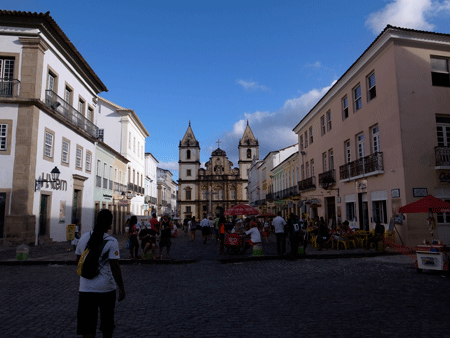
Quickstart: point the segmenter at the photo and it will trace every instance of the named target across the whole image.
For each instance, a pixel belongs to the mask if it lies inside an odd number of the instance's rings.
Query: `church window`
[[[251,159],[251,149],[247,149],[247,158]]]
[[[187,169],[186,174],[186,176],[191,176],[191,170],[189,169]]]
[[[189,150],[187,150],[187,154],[186,157],[187,159],[191,159],[191,151]]]
[[[186,198],[186,200],[191,200],[191,188],[186,188],[185,194]]]

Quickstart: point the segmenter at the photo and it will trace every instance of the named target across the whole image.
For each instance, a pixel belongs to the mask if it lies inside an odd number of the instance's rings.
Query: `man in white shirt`
[[[211,223],[210,222],[207,218],[207,214],[205,213],[204,212],[202,222],[201,220],[200,225],[202,229],[202,234],[204,241],[203,243],[206,244],[207,238],[210,232]]]
[[[245,244],[244,248],[244,252],[249,248],[256,244],[260,244],[261,242],[261,235],[257,227],[256,228],[256,223],[252,223],[251,222],[252,226],[249,230],[244,233],[247,235],[251,235],[250,240],[246,241]]]
[[[277,254],[280,255],[285,255],[286,249],[286,242],[285,227],[286,223],[284,219],[281,217],[281,213],[280,210],[277,214],[277,217],[273,219],[272,225],[274,225],[277,244]]]

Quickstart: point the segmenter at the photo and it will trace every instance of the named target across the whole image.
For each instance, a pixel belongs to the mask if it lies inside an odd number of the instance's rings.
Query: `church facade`
[[[178,193],[178,213],[182,219],[188,216],[194,216],[200,220],[203,213],[210,213],[214,214],[217,208],[227,209],[237,204],[248,204],[247,190],[248,180],[248,171],[254,158],[259,159],[259,144],[248,123],[238,146],[239,152],[239,158],[238,167],[233,167],[233,163],[229,161],[225,151],[218,147],[211,155],[209,161],[205,163],[205,168],[201,167],[200,156],[200,146],[189,123],[188,129],[179,145],[179,170]]]

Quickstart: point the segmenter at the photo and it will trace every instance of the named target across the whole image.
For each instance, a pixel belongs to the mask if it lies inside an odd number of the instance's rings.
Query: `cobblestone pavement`
[[[117,305],[115,337],[345,337],[450,337],[450,322],[448,318],[448,301],[450,297],[449,278],[427,272],[416,274],[411,258],[403,256],[387,256],[370,258],[278,260],[221,264],[208,254],[219,251],[211,242],[205,245],[198,239],[195,243],[187,242],[183,252],[178,252],[174,240],[173,257],[183,254],[190,258],[201,258],[197,263],[177,265],[149,265],[136,263],[122,266],[127,295],[125,300]],[[76,337],[76,317],[78,281],[74,266],[50,264],[38,266],[0,266],[0,337]],[[183,246],[182,237],[178,239],[180,251]]]

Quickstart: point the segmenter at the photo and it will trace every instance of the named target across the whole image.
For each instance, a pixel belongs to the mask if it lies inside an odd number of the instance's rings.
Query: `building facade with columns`
[[[228,159],[225,151],[219,148],[212,152],[210,159],[205,164],[205,168],[201,168],[200,157],[200,145],[195,137],[190,122],[188,128],[179,146],[179,170],[178,193],[178,213],[182,219],[189,216],[201,217],[203,213],[210,213],[214,214],[217,208],[225,210],[236,204],[248,204],[247,188],[248,180],[248,172],[253,159],[259,159],[259,144],[248,124],[238,145],[239,155],[239,167],[233,167],[233,163]]]
[[[93,202],[94,198],[94,169],[93,165],[98,129],[94,123],[98,109],[96,97],[101,92],[108,90],[76,48],[48,13],[34,13],[10,11],[0,11],[0,65],[1,69],[0,90],[0,158],[2,162],[2,174],[0,178],[0,237],[5,242],[21,242],[37,244],[47,240],[62,241],[66,239],[66,226],[79,218],[86,228],[92,227],[94,216]],[[52,171],[60,171],[59,177],[55,180],[51,175]]]

